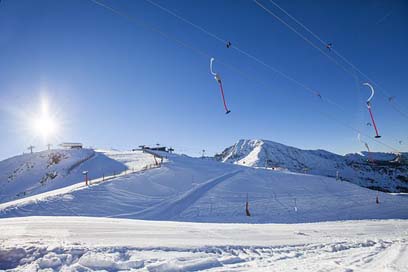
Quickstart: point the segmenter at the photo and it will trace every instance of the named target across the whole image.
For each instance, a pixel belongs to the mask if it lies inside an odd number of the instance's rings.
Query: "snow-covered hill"
[[[380,205],[375,203],[377,192],[351,183],[326,177],[287,172],[273,171],[223,163],[210,159],[193,158],[174,154],[161,154],[168,157],[160,168],[124,175],[103,183],[82,187],[69,191],[48,192],[46,197],[34,197],[0,205],[0,217],[33,216],[43,215],[98,216],[122,218],[203,222],[282,223],[312,222],[341,220],[364,219],[408,219],[408,198],[401,196],[384,193],[379,194]],[[251,217],[245,216],[245,202],[248,194]],[[139,158],[136,152],[132,159]]]
[[[408,216],[408,196],[385,193],[379,193],[380,204],[375,203],[377,192],[351,183],[327,177],[283,171],[273,171],[220,162],[207,158],[202,159],[173,154],[157,153],[165,157],[162,164],[149,169],[155,163],[152,154],[137,152],[104,151],[98,153],[133,171],[126,171],[108,180],[92,179],[89,186],[78,184],[0,204],[0,269],[15,271],[151,271],[333,271],[373,271],[391,268],[395,271],[407,271],[407,222]],[[88,168],[97,169],[105,164],[95,160],[87,160]],[[248,195],[251,217],[245,216],[245,202]],[[219,224],[214,222],[229,222],[247,224]],[[146,219],[159,221],[144,221],[131,219]],[[256,224],[252,223],[278,223],[282,224]],[[335,221],[355,219],[359,221]],[[282,223],[309,223],[305,224],[286,224]],[[385,220],[367,220],[363,219],[389,219]]]
[[[344,156],[339,155],[323,150],[303,150],[270,141],[262,140],[239,140],[236,144],[226,149],[220,154],[215,157],[219,161],[254,167],[259,167],[280,170],[287,170],[300,173],[307,173],[332,177],[336,177],[337,173],[341,179],[369,188],[389,192],[408,192],[408,153],[403,153],[399,156],[392,153],[362,152],[362,154],[348,154]]]
[[[156,272],[185,271],[346,271],[388,271],[401,272],[408,271],[408,245],[407,236],[408,222],[400,220],[325,222],[309,224],[220,224],[165,222],[118,219],[78,217],[27,217],[23,218],[0,219],[0,269],[14,269],[12,271],[147,271]]]
[[[110,175],[117,174],[128,169],[136,171],[148,165],[153,163],[153,157],[147,153],[134,158],[134,153],[130,152],[104,151],[96,151],[89,149],[79,149],[61,150],[54,150],[38,152],[31,154],[26,154],[10,158],[0,162],[0,203],[22,198],[61,188],[80,182],[84,180],[82,171],[88,171],[89,178],[92,179]]]

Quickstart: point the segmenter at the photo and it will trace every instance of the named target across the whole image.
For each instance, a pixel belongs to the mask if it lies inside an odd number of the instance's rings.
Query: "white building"
[[[64,148],[71,149],[81,149],[83,148],[83,144],[81,143],[61,143],[60,146]]]

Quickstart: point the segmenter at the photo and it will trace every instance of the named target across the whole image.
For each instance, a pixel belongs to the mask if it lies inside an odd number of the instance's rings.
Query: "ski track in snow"
[[[155,206],[134,214],[137,218],[144,219],[169,220],[178,216],[185,210],[195,203],[198,199],[204,196],[206,192],[207,192],[216,186],[220,183],[242,171],[243,170],[237,170],[212,179],[197,186],[188,191],[175,200],[165,201]],[[126,217],[132,214],[120,214],[122,215],[116,215],[113,217]]]

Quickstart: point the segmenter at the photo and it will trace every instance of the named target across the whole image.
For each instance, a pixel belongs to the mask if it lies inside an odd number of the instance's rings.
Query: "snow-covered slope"
[[[226,149],[220,154],[215,159],[226,162],[254,167],[259,167],[282,170],[286,169],[293,172],[306,173],[331,177],[336,177],[338,171],[340,178],[368,188],[389,192],[408,192],[408,154],[404,153],[399,156],[391,153],[362,152],[362,154],[350,154],[343,156],[332,153],[322,150],[303,150],[270,141],[262,140],[239,140],[236,144]]]
[[[398,220],[408,218],[408,196],[379,193],[380,204],[375,204],[376,192],[351,183],[327,177],[281,171],[274,171],[218,162],[212,159],[201,159],[173,154],[158,153],[166,158],[159,167],[148,169],[155,162],[152,155],[140,152],[104,151],[103,155],[131,170],[103,182],[92,180],[90,186],[71,186],[5,203],[0,204],[0,269],[15,271],[199,271],[380,271],[386,270],[402,272],[408,269],[408,220]],[[164,220],[204,222],[230,222],[247,224],[222,224],[170,222]],[[248,194],[251,217],[245,216],[245,201]],[[304,222],[309,224],[252,224],[252,223],[293,223]],[[358,221],[322,222],[321,221],[360,219]],[[160,221],[143,221],[130,219],[147,219]],[[91,164],[96,169],[104,164]],[[365,220],[361,219],[390,219],[386,220]]]
[[[23,218],[0,219],[0,269],[15,269],[13,271],[164,271],[337,271],[386,271],[403,272],[408,271],[408,244],[407,237],[408,221],[399,220],[327,222],[308,224],[220,224],[165,222],[99,218],[75,217],[28,217]]]
[[[380,205],[375,203],[377,192],[347,182],[326,177],[287,172],[273,171],[217,162],[211,159],[202,159],[172,154],[162,154],[168,157],[160,168],[125,175],[104,183],[52,195],[36,200],[6,203],[0,205],[0,217],[44,215],[98,216],[141,219],[204,222],[283,223],[330,221],[334,220],[408,218],[408,198],[402,196],[383,193],[379,194]],[[245,216],[245,201],[248,194],[251,217]]]
[[[0,203],[29,196],[64,187],[83,181],[84,179],[82,172],[87,171],[90,179],[96,178],[122,172],[127,169],[138,169],[140,164],[139,161],[128,162],[129,158],[132,154],[112,151],[96,151],[89,149],[80,149],[64,150],[54,150],[38,152],[31,154],[26,154],[10,158],[0,162]],[[146,160],[152,161],[152,156],[148,155],[140,158],[142,166]]]

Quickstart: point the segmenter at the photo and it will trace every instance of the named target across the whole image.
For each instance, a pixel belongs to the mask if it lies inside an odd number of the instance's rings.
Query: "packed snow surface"
[[[23,218],[0,219],[0,269],[11,269],[10,271],[87,271],[118,271],[122,270],[143,271],[314,271],[408,271],[408,220],[372,220],[312,223],[306,224],[227,224],[143,221],[137,220],[78,217],[25,217]]]
[[[199,222],[239,223],[300,223],[326,221],[362,219],[408,219],[408,197],[377,192],[348,182],[327,177],[244,167],[239,165],[221,163],[214,160],[197,158],[165,153],[161,155],[168,157],[160,167],[146,171],[130,172],[101,183],[92,181],[90,186],[84,186],[82,182],[80,187],[62,189],[6,203],[0,204],[0,217],[35,216],[97,216],[121,218]],[[145,169],[152,159],[152,155],[140,152],[133,152],[126,155],[119,152],[114,156],[125,157],[128,164],[139,163],[140,169]],[[250,217],[245,215],[245,203],[248,196]],[[379,203],[375,204],[378,193]]]

